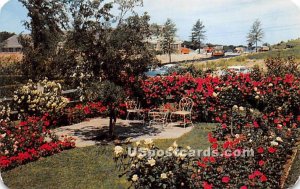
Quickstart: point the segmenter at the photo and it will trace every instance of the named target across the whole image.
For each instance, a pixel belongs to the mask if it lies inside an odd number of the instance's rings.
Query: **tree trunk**
[[[169,63],[171,63],[171,52],[169,50]]]
[[[109,118],[110,116],[109,127],[109,136],[112,137],[114,136],[114,130],[116,122],[116,118],[115,109],[112,107],[110,107],[110,111],[109,116],[110,114]]]
[[[199,38],[199,53],[200,55],[201,47],[201,40]]]
[[[257,51],[257,39],[256,41],[256,53]]]

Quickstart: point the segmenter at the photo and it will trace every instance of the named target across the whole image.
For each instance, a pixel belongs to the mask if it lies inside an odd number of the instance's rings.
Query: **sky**
[[[176,24],[177,30],[177,36],[182,40],[188,40],[191,33],[191,29],[199,18],[205,26],[206,36],[205,43],[209,43],[227,45],[247,45],[247,41],[246,36],[249,31],[251,26],[256,19],[261,20],[264,36],[262,43],[268,43],[273,44],[291,39],[295,39],[300,37],[300,0],[183,0],[144,0],[144,6],[135,9],[139,13],[148,12],[151,18],[151,23],[163,24],[169,18]],[[16,0],[0,0],[0,24],[0,31],[7,31],[19,33],[25,30],[21,22],[27,19],[26,14],[26,9]]]

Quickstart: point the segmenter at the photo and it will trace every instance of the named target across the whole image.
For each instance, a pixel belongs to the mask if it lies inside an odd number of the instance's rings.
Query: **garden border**
[[[290,159],[287,160],[288,163],[284,165],[285,167],[283,172],[283,176],[281,178],[280,183],[281,181],[280,188],[283,189],[284,189],[285,184],[291,170],[293,164],[296,158],[297,153],[298,155],[298,149],[299,151],[298,147],[300,146],[300,138],[298,138],[295,146],[295,149],[293,149],[293,153]]]

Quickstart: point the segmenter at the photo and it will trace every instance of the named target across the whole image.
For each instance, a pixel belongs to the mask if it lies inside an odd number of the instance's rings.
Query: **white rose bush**
[[[164,155],[160,149],[156,147],[152,139],[147,139],[141,142],[139,141],[131,146],[116,146],[114,149],[114,160],[118,169],[121,171],[119,177],[127,175],[127,180],[131,183],[130,187],[147,189],[148,188],[167,188],[165,189],[174,188],[191,188],[195,182],[192,181],[192,176],[194,172],[193,168],[195,164],[196,160],[188,154],[190,147],[183,148],[178,146],[179,145],[175,142],[166,150]]]
[[[27,84],[18,89],[15,93],[14,98],[13,96],[14,103],[20,114],[30,115],[34,115],[38,116],[47,113],[56,113],[62,110],[68,103],[68,99],[61,95],[62,89],[59,83],[53,81],[49,81],[46,77],[43,81],[39,81],[37,84],[30,80]]]

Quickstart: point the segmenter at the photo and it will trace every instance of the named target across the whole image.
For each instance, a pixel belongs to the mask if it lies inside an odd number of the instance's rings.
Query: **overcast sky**
[[[144,7],[138,8],[138,12],[148,12],[151,17],[151,21],[162,25],[169,17],[176,25],[178,30],[176,35],[183,40],[188,40],[190,35],[193,24],[199,19],[204,23],[206,32],[206,42],[222,44],[247,45],[246,36],[255,19],[260,19],[265,35],[262,41],[273,44],[284,40],[300,38],[300,0],[183,0],[144,0]],[[0,13],[0,31],[9,31],[19,33],[25,30],[21,23],[21,21],[26,19],[26,11],[17,0],[11,0],[3,6]],[[4,4],[8,0],[0,0],[0,6]]]

